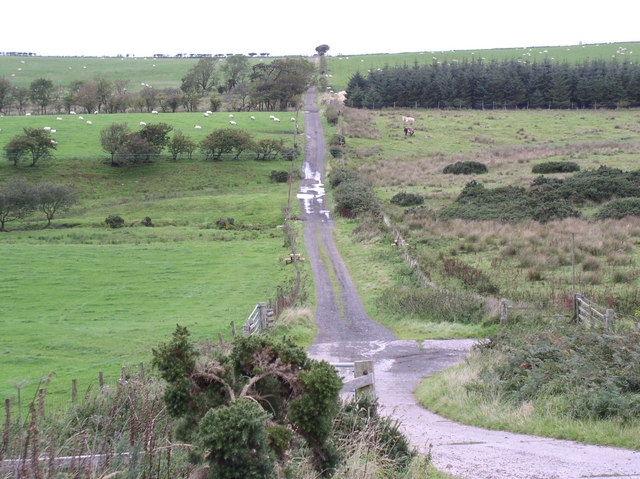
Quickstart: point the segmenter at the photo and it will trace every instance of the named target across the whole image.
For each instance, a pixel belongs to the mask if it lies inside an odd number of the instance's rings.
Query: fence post
[[[140,377],[141,381],[144,381],[145,373],[144,366],[144,362],[140,362]]]
[[[101,392],[104,388],[104,374],[101,370],[99,373],[99,385]]]
[[[260,326],[260,330],[266,330],[267,328],[267,307],[265,302],[261,302],[259,303],[258,304],[259,310]]]
[[[604,322],[605,330],[608,332],[612,332],[613,328],[614,311],[610,309],[607,309],[605,313]]]
[[[508,302],[506,298],[502,298],[500,301],[499,305],[500,323],[502,326],[506,325],[508,320]]]
[[[366,375],[373,374],[373,360],[367,360],[365,361],[358,361],[354,362],[354,377],[357,378]],[[375,395],[375,387],[373,383],[372,384],[358,389],[354,392],[355,397],[358,398],[364,395],[368,395],[373,398]]]
[[[72,395],[71,393],[72,399],[72,404],[76,404],[77,402],[77,379],[72,379]]]
[[[235,337],[236,335],[236,326],[234,321],[231,321],[230,323],[232,331],[232,336]]]

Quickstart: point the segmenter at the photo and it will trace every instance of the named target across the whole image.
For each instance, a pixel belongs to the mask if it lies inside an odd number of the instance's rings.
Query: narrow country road
[[[616,448],[583,445],[573,442],[488,430],[459,424],[434,414],[417,404],[413,391],[422,378],[442,370],[462,360],[473,344],[473,340],[428,340],[422,341],[398,340],[392,332],[368,318],[346,267],[333,241],[333,223],[324,196],[323,172],[326,148],[314,89],[306,95],[305,128],[307,143],[304,176],[298,195],[303,209],[305,222],[304,239],[315,282],[317,302],[316,320],[320,332],[309,350],[310,356],[334,362],[348,362],[364,359],[373,359],[375,363],[376,391],[383,411],[399,419],[412,443],[423,452],[432,452],[435,465],[443,471],[466,479],[521,479],[640,478],[640,453]]]

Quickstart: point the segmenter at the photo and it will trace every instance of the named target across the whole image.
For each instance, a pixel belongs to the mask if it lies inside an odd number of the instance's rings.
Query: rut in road
[[[348,362],[364,359],[373,359],[375,363],[376,389],[383,412],[399,419],[412,443],[424,453],[432,452],[435,466],[457,476],[469,479],[566,479],[615,477],[640,479],[640,452],[582,444],[500,431],[492,431],[459,424],[432,413],[418,405],[413,391],[423,377],[436,373],[462,360],[473,346],[474,340],[434,340],[418,341],[398,340],[392,332],[370,319],[365,312],[349,273],[333,241],[333,223],[324,196],[323,172],[326,149],[315,92],[312,88],[306,94],[305,130],[307,141],[304,176],[298,196],[303,209],[305,222],[304,239],[314,278],[317,298],[316,320],[319,330],[318,336],[308,351],[311,357],[337,362]]]

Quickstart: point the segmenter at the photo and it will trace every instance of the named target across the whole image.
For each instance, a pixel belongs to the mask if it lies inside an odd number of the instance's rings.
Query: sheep
[[[406,116],[403,116],[402,119],[403,122],[406,123],[413,123],[415,122],[415,118]]]
[[[43,130],[48,131],[52,130],[51,129],[51,127],[47,126],[43,127]]]
[[[146,122],[142,121],[140,122],[139,123],[140,126],[145,126],[147,125]]]
[[[232,120],[228,122],[232,125],[237,125],[237,122]]]
[[[60,121],[61,119],[62,121],[62,117],[56,117],[56,120]]]
[[[208,117],[210,115],[208,113],[204,113],[203,115],[204,117]]]
[[[78,118],[79,120],[83,120],[85,119],[81,116],[79,116]]]
[[[194,128],[196,129],[200,129],[203,128],[199,125],[194,125]]]
[[[86,121],[87,126],[88,125],[92,125],[93,124],[92,121],[88,120],[89,121]]]
[[[273,120],[275,122],[280,122],[280,119],[276,117],[274,117]]]
[[[233,114],[229,114],[229,118],[234,118],[234,115]]]
[[[208,111],[207,109],[206,114],[211,115],[213,112],[209,110]]]
[[[154,110],[150,112],[153,114],[158,114],[158,111]]]
[[[76,115],[76,112],[74,111],[70,111],[69,114],[72,115]]]
[[[54,134],[58,131],[56,129],[52,129],[51,128],[50,133]]]
[[[98,114],[99,112],[100,111],[96,110],[95,109],[94,114]]]
[[[25,113],[25,116],[31,116],[31,114],[32,113],[29,112]]]
[[[275,120],[275,116],[274,115],[270,115],[269,118],[273,120],[274,118]]]
[[[295,122],[295,117],[291,117],[290,121]]]
[[[252,120],[255,120],[256,119],[255,116],[250,116],[251,121]]]

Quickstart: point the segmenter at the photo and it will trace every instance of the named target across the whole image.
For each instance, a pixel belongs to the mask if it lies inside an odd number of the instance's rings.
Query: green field
[[[143,83],[150,85],[155,89],[172,88],[179,88],[183,77],[198,62],[198,58],[189,58],[105,57],[43,57],[0,56],[0,77],[4,77],[14,85],[28,87],[33,80],[40,78],[48,78],[56,85],[61,85],[65,86],[72,81],[93,81],[97,76],[112,81],[125,79],[129,81],[127,88],[130,92],[141,90]],[[266,58],[249,59],[251,64],[272,61]]]
[[[598,44],[563,46],[542,46],[519,48],[509,48],[485,50],[433,51],[384,54],[327,56],[328,84],[336,91],[344,90],[351,76],[357,71],[366,76],[369,70],[381,69],[385,67],[408,66],[430,64],[434,62],[449,62],[479,60],[492,60],[517,59],[529,62],[545,60],[578,62],[588,59],[598,59],[609,60],[615,57],[619,62],[628,61],[637,62],[640,57],[640,42],[635,42]]]
[[[60,146],[54,158],[33,167],[0,163],[0,181],[20,176],[32,182],[52,181],[72,185],[79,190],[79,204],[54,219],[52,228],[44,229],[44,217],[36,213],[23,221],[7,223],[9,231],[0,235],[0,254],[4,258],[0,308],[2,367],[0,371],[0,397],[16,397],[18,387],[24,386],[23,398],[32,394],[41,377],[55,371],[55,378],[50,389],[57,401],[69,399],[71,379],[78,379],[80,392],[90,385],[97,385],[98,371],[103,371],[110,382],[118,376],[122,365],[148,364],[152,348],[169,337],[177,322],[189,327],[196,339],[230,337],[232,320],[240,327],[257,302],[274,298],[277,285],[288,285],[294,272],[281,261],[286,252],[281,225],[290,185],[269,181],[271,170],[290,170],[291,162],[283,160],[257,161],[251,159],[212,161],[159,158],[152,163],[126,168],[109,167],[109,155],[100,150],[98,130],[114,122],[127,122],[135,129],[139,121],[163,121],[198,139],[215,128],[228,126],[228,113],[217,113],[208,118],[196,113],[152,115],[92,115],[93,126],[72,117],[4,117],[2,121],[2,143],[26,126],[53,126]],[[288,147],[293,144],[291,113],[280,112],[282,123],[272,122],[265,113],[249,121],[249,115],[235,114],[235,119],[256,137],[283,137]],[[117,214],[125,219],[126,228],[110,229],[103,224],[106,216]],[[234,218],[235,229],[221,231],[215,222],[220,218]],[[143,227],[140,220],[150,216],[155,227]],[[202,131],[192,129],[196,120],[203,125]],[[299,157],[294,167],[301,168]]]

